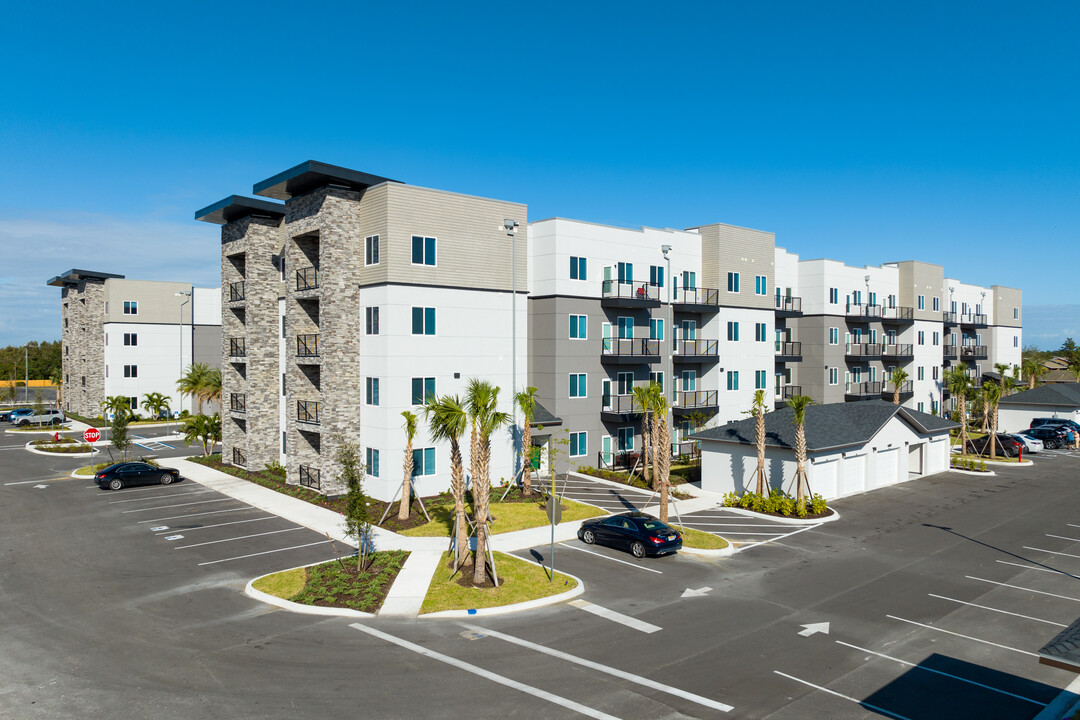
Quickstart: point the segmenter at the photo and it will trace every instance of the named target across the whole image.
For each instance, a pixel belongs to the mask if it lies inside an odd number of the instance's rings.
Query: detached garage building
[[[807,471],[811,492],[833,499],[945,471],[949,468],[949,431],[959,426],[951,421],[880,400],[812,406],[807,407],[804,426],[808,450]],[[701,441],[702,470],[701,481],[704,490],[722,493],[733,492],[738,494],[754,488],[753,474],[757,466],[755,438],[756,419],[750,418],[694,434],[693,439]],[[785,408],[766,414],[766,473],[771,486],[794,494],[796,429],[791,408]]]
[[[999,402],[999,425],[1002,430],[1013,432],[1028,428],[1033,418],[1057,418],[1068,419],[1080,423],[1080,383],[1055,383],[1045,385],[1001,398]]]

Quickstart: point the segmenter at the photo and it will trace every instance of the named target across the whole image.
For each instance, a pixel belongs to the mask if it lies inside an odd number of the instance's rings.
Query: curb
[[[724,510],[743,516],[764,519],[783,524],[798,525],[811,525],[832,522],[840,519],[840,513],[834,508],[830,508],[832,514],[823,518],[810,519],[796,518],[791,518],[760,513],[747,509],[722,506],[724,507],[718,508]]]
[[[44,455],[53,457],[60,456],[64,456],[74,458],[93,457],[101,452],[92,448],[89,453],[69,453],[51,452],[39,450],[31,445],[32,440],[24,445],[24,449],[34,454]]]
[[[9,429],[5,430],[5,434],[20,435],[27,435],[46,434],[51,435],[57,432],[72,432],[74,431],[71,427],[64,429],[66,428],[43,430],[29,430]]]
[[[296,603],[265,593],[254,588],[253,583],[262,577],[292,570],[323,564],[322,561],[270,573],[254,578],[246,584],[244,594],[254,599],[295,613],[325,616],[335,616],[374,619],[377,615],[345,608],[333,608]]]
[[[975,471],[956,468],[950,468],[948,471],[971,476],[988,477],[997,475],[994,471],[990,470],[984,472],[982,471]]]
[[[557,571],[562,574],[577,581],[578,585],[574,589],[550,596],[533,600],[490,608],[486,608],[462,610],[449,610],[416,615],[417,619],[438,618],[461,618],[500,615],[535,609],[565,602],[584,593],[585,585],[581,579],[568,573]]]
[[[720,549],[705,549],[689,548],[684,545],[678,552],[704,557],[723,557],[732,555],[740,551],[728,540],[728,547]]]

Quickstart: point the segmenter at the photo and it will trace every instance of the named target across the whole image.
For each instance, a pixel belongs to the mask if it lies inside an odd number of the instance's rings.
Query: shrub
[[[812,510],[816,514],[820,514],[826,512],[827,508],[826,500],[819,494],[814,494],[811,501]]]
[[[276,461],[274,461],[264,466],[266,467],[266,471],[274,475],[280,476],[281,478],[285,478],[287,473],[286,468]]]
[[[981,460],[980,462],[979,471],[982,472],[986,472],[986,465],[985,460]]]

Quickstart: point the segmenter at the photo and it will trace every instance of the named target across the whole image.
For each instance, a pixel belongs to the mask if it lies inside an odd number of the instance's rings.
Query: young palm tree
[[[486,555],[487,551],[488,513],[490,498],[490,436],[509,421],[509,414],[497,410],[499,387],[474,378],[468,382],[465,404],[476,435],[475,454],[470,457],[470,466],[472,474],[473,505],[477,539],[473,570],[473,584],[480,585],[487,581]],[[558,502],[557,498],[553,497],[551,502]]]
[[[220,409],[222,394],[222,378],[221,371],[217,368],[210,368],[206,374],[201,389],[204,402],[215,403]]]
[[[909,379],[909,375],[903,368],[897,367],[891,373],[890,379],[894,386],[894,394],[893,401],[895,405],[900,405],[900,400],[901,388],[905,382]]]
[[[456,531],[455,540],[456,551],[453,565],[455,573],[467,558],[469,550],[467,522],[465,511],[465,476],[460,444],[460,440],[468,428],[469,420],[462,400],[458,396],[428,397],[423,410],[429,429],[429,434],[433,440],[444,440],[450,442],[451,458],[451,490],[454,501],[454,511]]]
[[[202,414],[203,393],[208,381],[207,377],[211,369],[207,364],[195,362],[189,365],[187,370],[177,382],[177,390],[183,395],[188,395],[197,401],[197,414]]]
[[[659,519],[663,522],[668,522],[669,486],[671,454],[669,450],[671,443],[671,436],[670,425],[668,421],[668,405],[667,398],[661,393],[657,393],[653,400],[654,418],[653,423],[656,434],[653,444],[654,463],[657,456],[660,460],[656,465],[654,473],[660,488],[660,508]]]
[[[169,411],[169,400],[161,393],[152,392],[144,395],[143,404],[146,409],[151,413],[151,419],[157,419],[163,411]]]
[[[983,384],[982,389],[985,411],[989,415],[990,421],[990,459],[996,459],[997,431],[997,407],[1002,395],[1002,386],[992,381],[988,381]]]
[[[641,412],[642,462],[642,477],[647,484],[651,484],[654,490],[659,489],[655,475],[651,470],[650,459],[655,465],[655,447],[652,447],[653,433],[652,426],[655,422],[653,401],[655,395],[650,384],[649,386],[643,385],[637,385],[632,388],[634,403]]]
[[[1035,357],[1027,354],[1022,360],[1021,370],[1029,389],[1034,389],[1039,378],[1041,378],[1047,371],[1046,367]]]
[[[49,380],[52,385],[56,387],[57,392],[56,405],[57,408],[63,408],[63,374],[61,370],[56,370],[50,375]]]
[[[185,418],[183,428],[185,445],[189,445],[196,441],[201,443],[203,450],[204,456],[209,456],[213,449],[214,443],[221,440],[221,428],[220,415],[216,414],[214,416],[196,415]]]
[[[529,386],[523,390],[516,393],[514,397],[514,402],[521,411],[523,416],[522,449],[523,494],[529,496],[532,492],[531,484],[532,480],[531,466],[532,458],[531,435],[531,424],[535,414],[537,387]]]
[[[130,401],[128,397],[116,395],[117,396],[108,396],[105,401],[101,402],[101,407],[107,414],[111,413],[116,417],[129,414],[130,408]]]
[[[961,454],[966,454],[967,437],[966,395],[970,387],[970,381],[965,368],[961,365],[956,365],[945,371],[944,376],[945,385],[956,403],[957,412],[959,417]]]
[[[806,470],[807,450],[805,435],[805,418],[806,408],[813,404],[812,397],[801,395],[787,399],[786,403],[794,412],[794,422],[796,426],[796,458],[797,462],[796,475],[797,488],[796,495],[796,507],[804,507],[806,502],[806,490],[808,483]]]
[[[766,391],[758,389],[755,393],[752,407],[748,414],[753,414],[756,420],[755,431],[755,443],[757,451],[757,466],[754,473],[755,483],[755,493],[764,496],[767,491],[771,494],[771,489],[768,484],[765,469],[765,450],[766,444],[765,421],[765,415],[767,411],[766,400]]]
[[[404,419],[403,428],[406,435],[407,443],[403,460],[403,474],[402,495],[397,516],[399,520],[404,521],[409,518],[411,502],[411,478],[414,469],[413,450],[412,446],[416,435],[418,419],[416,415],[410,411],[406,410],[400,413]]]

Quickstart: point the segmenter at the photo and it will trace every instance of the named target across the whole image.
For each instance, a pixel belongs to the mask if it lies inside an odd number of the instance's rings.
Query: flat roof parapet
[[[372,186],[387,182],[401,183],[396,180],[311,160],[309,160],[263,181],[256,183],[253,187],[254,194],[281,200],[287,200],[329,185],[343,186],[356,190],[362,190]]]
[[[60,287],[77,285],[81,280],[90,279],[98,279],[103,280],[115,278],[116,279],[124,279],[124,275],[77,269],[73,269],[54,277],[47,281],[47,285]]]
[[[218,202],[196,211],[194,219],[214,224],[223,225],[250,216],[269,217],[273,219],[281,219],[284,215],[284,207],[281,203],[255,198],[231,195]]]

